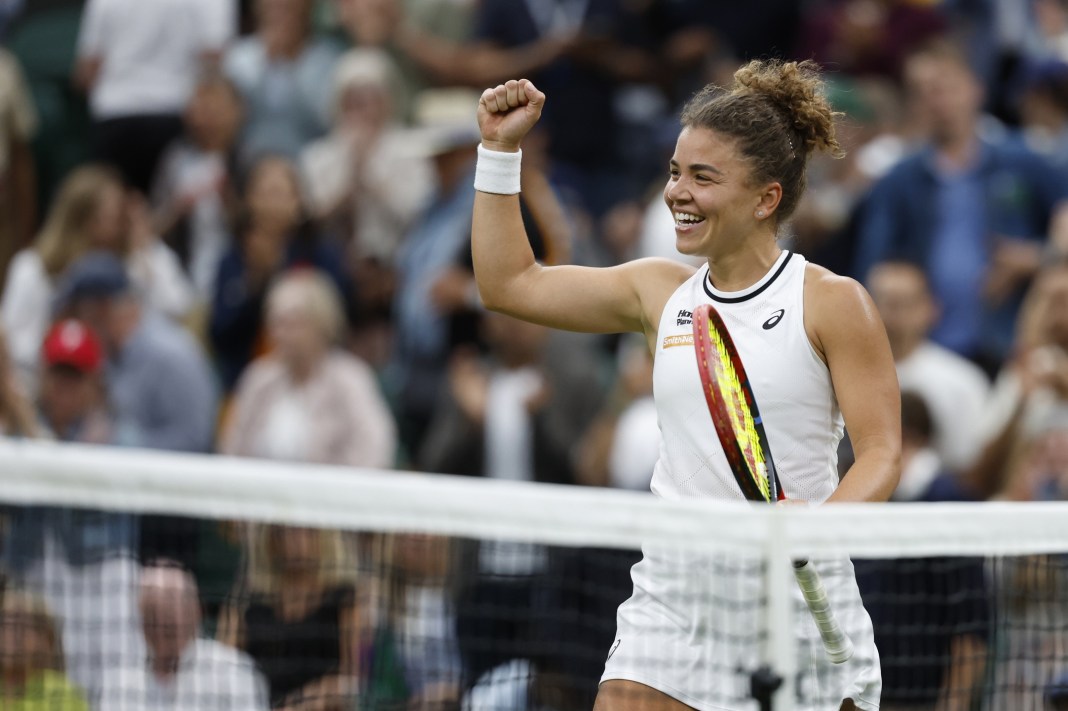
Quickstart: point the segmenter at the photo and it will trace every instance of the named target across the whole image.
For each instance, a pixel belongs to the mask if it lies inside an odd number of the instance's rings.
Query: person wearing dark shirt
[[[219,632],[220,640],[250,654],[267,681],[272,708],[288,711],[349,708],[356,693],[361,637],[358,631],[361,618],[352,581],[347,576],[355,572],[355,563],[346,559],[346,548],[340,532],[282,526],[268,526],[255,528],[249,535],[248,566],[244,599],[232,599],[223,614]]]
[[[1045,160],[1024,147],[1003,129],[993,129],[982,114],[984,91],[961,50],[955,44],[943,41],[921,47],[909,55],[904,64],[905,82],[917,121],[927,129],[925,144],[890,170],[861,202],[855,233],[857,251],[853,274],[862,279],[876,263],[894,258],[922,265],[941,308],[941,316],[931,333],[932,340],[993,370],[1009,354],[1023,291],[1039,267],[1049,232],[1056,227],[1068,198],[1068,181]]]
[[[343,260],[340,250],[320,238],[305,218],[295,166],[287,159],[275,156],[261,159],[251,170],[245,191],[244,218],[234,245],[221,261],[217,275],[210,319],[209,333],[224,389],[232,391],[246,365],[264,350],[264,307],[267,290],[272,279],[288,268],[310,266],[322,270],[332,279],[343,295],[350,294],[349,281],[342,270]]]

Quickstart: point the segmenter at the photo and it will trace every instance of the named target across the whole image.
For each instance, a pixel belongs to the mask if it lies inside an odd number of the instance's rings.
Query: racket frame
[[[746,499],[755,502],[772,503],[785,500],[757,403],[739,353],[721,316],[711,304],[701,304],[692,309],[692,325],[695,354],[703,393],[720,442],[736,481]],[[813,565],[807,559],[793,560],[795,578],[818,629],[828,658],[838,665],[853,657],[854,647],[852,641],[838,624],[821,578]],[[729,361],[751,419],[761,452],[747,454],[732,424],[739,416],[732,417],[727,399],[722,393],[714,374],[722,362],[710,334],[713,327],[723,345],[723,354]],[[751,461],[762,464],[766,473],[755,472]],[[760,487],[759,476],[766,476],[766,487]]]

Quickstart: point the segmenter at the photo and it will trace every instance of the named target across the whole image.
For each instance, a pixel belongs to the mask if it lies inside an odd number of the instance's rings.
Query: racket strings
[[[766,501],[772,501],[767,467],[756,424],[745,397],[741,382],[725,342],[718,330],[710,322],[708,330],[711,342],[715,350],[715,369],[721,397],[725,400],[732,427],[743,454],[749,466],[750,473]]]

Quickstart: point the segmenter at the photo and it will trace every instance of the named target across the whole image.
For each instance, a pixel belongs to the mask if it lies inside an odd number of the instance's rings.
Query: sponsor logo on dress
[[[780,322],[784,315],[785,309],[778,309],[772,314],[770,318],[762,324],[763,330],[769,330],[776,326]]]
[[[692,311],[681,309],[677,315],[677,326],[689,325],[692,324]]]
[[[679,334],[677,335],[664,336],[662,347],[664,349],[681,346],[693,346],[693,334]]]

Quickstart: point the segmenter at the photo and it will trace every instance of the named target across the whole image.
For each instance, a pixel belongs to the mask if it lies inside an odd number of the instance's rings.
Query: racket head
[[[720,315],[711,304],[701,304],[693,309],[692,322],[695,354],[703,392],[719,440],[735,478],[747,500],[773,502],[784,498],[781,489],[758,407],[740,356]]]

